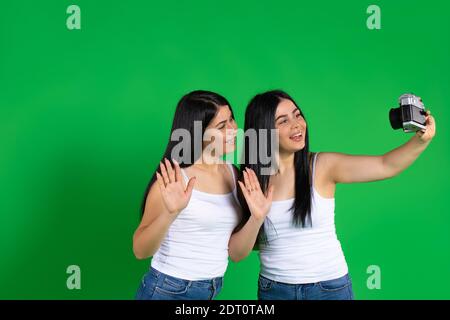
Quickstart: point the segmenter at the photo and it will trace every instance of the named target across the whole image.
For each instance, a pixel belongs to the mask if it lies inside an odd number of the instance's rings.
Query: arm
[[[147,197],[144,214],[140,224],[136,230],[133,237],[133,251],[137,259],[145,259],[154,255],[160,246],[172,222],[174,221],[178,214],[177,212],[169,213],[165,207],[162,201],[161,193],[155,183],[153,184]]]
[[[239,230],[232,234],[229,241],[229,255],[232,261],[237,262],[247,257],[255,245],[258,233],[271,206],[273,194],[273,186],[270,186],[266,194],[263,194],[256,176],[253,170],[249,169],[243,172],[244,178],[244,183],[238,181],[250,210],[251,215],[245,224]]]
[[[161,173],[157,172],[157,180],[152,186],[147,196],[143,217],[141,222],[134,234],[133,239],[133,251],[137,259],[144,259],[153,255],[159,248],[171,224],[176,218],[181,210],[187,206],[190,198],[195,180],[195,178],[190,179],[185,190],[179,166],[176,162],[173,170],[169,161],[165,159],[165,166],[160,163]]]
[[[337,153],[325,153],[321,156],[323,169],[326,175],[332,183],[342,183],[365,182],[380,180],[386,179],[397,175],[411,165],[428,146],[435,134],[435,123],[434,118],[428,112],[427,121],[427,128],[423,131],[419,131],[406,143],[383,155],[377,156],[356,156]]]
[[[240,230],[232,234],[229,243],[229,255],[232,261],[237,262],[247,257],[252,250],[256,242],[257,237],[259,230],[262,225],[264,220],[258,220],[252,215]]]

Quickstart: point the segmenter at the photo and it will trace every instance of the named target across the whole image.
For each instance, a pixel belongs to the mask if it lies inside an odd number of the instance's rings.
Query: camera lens
[[[401,110],[401,108],[391,108],[389,114],[389,118],[391,126],[394,129],[398,129],[402,128],[403,124]]]

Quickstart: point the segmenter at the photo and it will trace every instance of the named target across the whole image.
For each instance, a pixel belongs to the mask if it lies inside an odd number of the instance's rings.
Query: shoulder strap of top
[[[236,188],[236,179],[235,175],[234,168],[233,164],[229,163],[227,164],[231,172],[233,180],[233,186],[235,190]]]
[[[240,205],[240,204],[237,193],[237,184],[234,169],[234,165],[229,163],[228,164],[230,170],[231,170],[233,181],[233,188],[232,193],[235,200],[238,205]]]
[[[189,178],[186,173],[184,169],[183,168],[179,168],[181,169],[181,172],[186,184],[188,183],[189,179]]]
[[[319,153],[320,152],[317,152],[315,153],[314,154],[313,166],[312,173],[312,185],[315,185],[313,184],[314,182],[314,178],[316,163],[317,157]]]

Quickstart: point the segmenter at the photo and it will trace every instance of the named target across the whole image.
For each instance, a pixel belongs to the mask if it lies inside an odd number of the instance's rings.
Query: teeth
[[[297,134],[293,136],[291,137],[294,138],[302,136],[302,132],[301,132]]]

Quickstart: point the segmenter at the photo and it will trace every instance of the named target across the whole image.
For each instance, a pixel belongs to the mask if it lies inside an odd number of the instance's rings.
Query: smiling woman
[[[258,297],[262,300],[273,299],[296,300],[346,300],[353,299],[352,284],[343,250],[336,234],[334,218],[335,199],[334,194],[336,184],[371,181],[386,179],[396,175],[413,163],[416,158],[425,150],[435,133],[435,122],[429,112],[426,118],[426,129],[417,133],[405,144],[381,156],[355,156],[329,152],[309,153],[308,132],[307,123],[303,114],[293,99],[283,91],[275,90],[256,95],[250,102],[246,110],[245,129],[278,129],[279,147],[276,158],[279,171],[269,176],[262,173],[263,165],[260,160],[255,164],[249,162],[247,157],[242,167],[242,176],[239,181],[241,203],[244,209],[244,218],[230,240],[230,256],[236,261],[245,258],[253,248],[259,249],[261,269],[258,284]],[[269,145],[270,140],[264,142]],[[248,150],[248,143],[244,149]]]
[[[194,91],[184,96],[177,105],[171,133],[180,130],[187,131],[191,137],[190,144],[191,148],[182,149],[178,159],[169,160],[176,146],[171,136],[165,154],[147,188],[142,207],[142,219],[133,237],[133,249],[137,258],[142,259],[152,256],[150,271],[144,275],[136,296],[137,299],[165,300],[194,299],[199,300],[213,299],[221,290],[223,277],[228,263],[228,243],[230,235],[240,220],[240,208],[237,200],[235,184],[236,169],[230,164],[223,164],[220,160],[224,153],[233,152],[236,126],[233,114],[227,100],[218,94],[205,91]],[[202,134],[195,134],[195,121],[202,125]],[[213,138],[206,133],[211,130]],[[194,145],[202,145],[195,149]]]

